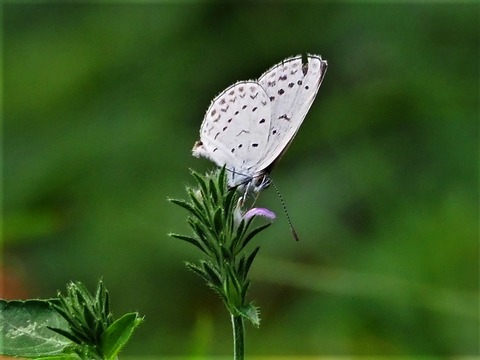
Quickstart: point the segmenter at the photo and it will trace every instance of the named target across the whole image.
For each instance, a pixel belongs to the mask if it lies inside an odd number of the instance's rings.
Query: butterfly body
[[[200,140],[195,143],[192,152],[194,156],[207,158],[220,166],[225,166],[228,172],[228,185],[256,193],[266,188],[270,184],[269,173],[275,164],[286,150],[296,134],[315,98],[327,68],[327,62],[315,55],[308,55],[308,61],[303,65],[301,56],[289,58],[269,69],[258,80],[237,82],[226,89],[213,100],[208,109],[200,129]]]

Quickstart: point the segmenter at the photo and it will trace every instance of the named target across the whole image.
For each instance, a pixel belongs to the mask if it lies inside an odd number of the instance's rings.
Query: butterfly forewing
[[[301,56],[290,58],[281,63],[276,65],[263,74],[258,81],[261,86],[265,89],[271,105],[271,127],[269,133],[269,140],[265,155],[256,166],[259,170],[263,170],[277,160],[286,149],[296,134],[315,98],[326,70],[327,62],[323,60],[318,56],[314,56],[308,55],[308,63],[303,64]]]

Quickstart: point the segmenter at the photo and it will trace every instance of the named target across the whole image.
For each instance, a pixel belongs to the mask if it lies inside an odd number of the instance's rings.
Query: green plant
[[[260,322],[259,311],[255,305],[247,300],[247,294],[251,281],[248,275],[253,262],[260,248],[257,246],[250,250],[246,247],[256,235],[271,225],[271,221],[251,230],[252,224],[256,217],[261,216],[274,220],[275,216],[273,212],[263,208],[253,208],[244,212],[242,206],[246,202],[235,190],[227,187],[225,167],[215,172],[203,176],[193,171],[192,174],[197,183],[197,188],[187,187],[189,201],[174,199],[168,199],[173,203],[178,205],[187,210],[189,214],[187,221],[193,232],[193,236],[171,233],[170,235],[193,245],[201,251],[204,257],[196,263],[186,262],[187,267],[205,280],[206,284],[219,295],[231,316],[234,344],[234,360],[244,359],[244,319],[249,320],[254,326],[258,327]]]

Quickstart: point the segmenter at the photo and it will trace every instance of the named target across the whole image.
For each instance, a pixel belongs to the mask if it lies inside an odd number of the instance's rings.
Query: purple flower
[[[276,214],[273,212],[265,208],[253,208],[249,210],[243,215],[243,219],[247,220],[255,216],[262,216],[267,218],[273,220],[276,218]]]

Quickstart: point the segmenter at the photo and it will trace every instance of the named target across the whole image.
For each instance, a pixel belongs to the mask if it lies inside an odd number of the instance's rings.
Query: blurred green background
[[[204,171],[214,167],[210,162],[193,158],[190,152],[206,110],[213,97],[235,81],[256,78],[274,64],[291,55],[313,53],[328,60],[329,68],[318,96],[293,144],[272,175],[284,198],[301,239],[297,244],[290,234],[279,199],[273,190],[263,192],[257,204],[278,212],[277,222],[256,240],[263,245],[252,270],[254,281],[250,296],[262,310],[261,329],[247,328],[247,355],[438,355],[479,355],[479,188],[478,184],[479,86],[479,4],[279,3],[168,2],[135,4],[3,4],[4,127],[3,140],[4,237],[2,271],[4,298],[52,297],[70,280],[84,281],[92,290],[101,276],[111,292],[114,314],[137,310],[147,318],[124,353],[139,356],[202,356],[231,354],[230,320],[218,297],[203,285],[202,280],[185,269],[183,260],[195,261],[200,254],[191,246],[167,236],[168,231],[187,233],[186,213],[166,201],[166,197],[185,197],[185,184],[193,183],[188,168]]]

